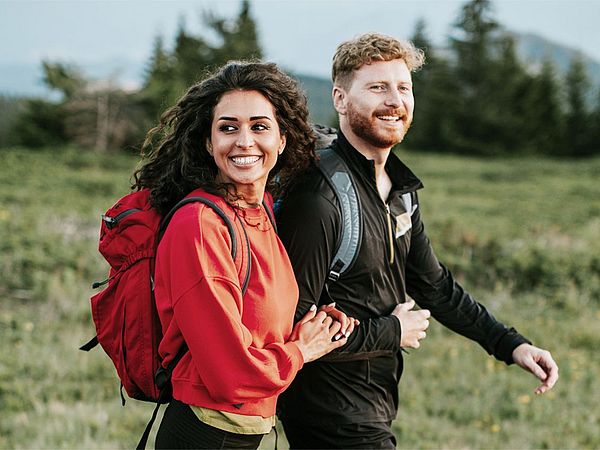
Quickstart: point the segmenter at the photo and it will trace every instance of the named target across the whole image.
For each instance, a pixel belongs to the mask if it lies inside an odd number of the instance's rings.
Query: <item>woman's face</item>
[[[258,189],[258,202],[261,202],[268,175],[275,165],[279,154],[283,151],[286,142],[285,137],[281,135],[273,106],[267,98],[257,91],[232,91],[223,95],[214,110],[210,141],[207,146],[209,152],[214,159],[219,171],[218,176],[219,181],[233,183],[242,195],[249,194]]]

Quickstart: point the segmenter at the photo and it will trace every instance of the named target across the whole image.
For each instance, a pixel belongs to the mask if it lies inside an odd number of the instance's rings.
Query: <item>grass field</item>
[[[521,331],[537,344],[551,349],[561,368],[561,378],[553,391],[543,396],[533,396],[536,380],[516,367],[507,367],[487,356],[483,349],[433,322],[422,348],[407,355],[400,390],[401,408],[394,426],[400,448],[515,448],[600,448],[600,361],[597,350],[600,344],[600,160],[560,161],[533,158],[500,160],[411,153],[402,156],[422,179],[427,188],[420,192],[424,220],[437,253],[480,301],[488,306],[497,317]],[[107,357],[99,350],[86,354],[76,348],[94,334],[89,311],[90,282],[104,278],[106,267],[96,249],[100,214],[127,190],[136,158],[124,155],[94,155],[71,149],[35,152],[22,149],[0,149],[0,369],[0,449],[133,448],[151,413],[152,405],[131,400],[121,408],[116,375]],[[274,448],[271,434],[261,447]]]

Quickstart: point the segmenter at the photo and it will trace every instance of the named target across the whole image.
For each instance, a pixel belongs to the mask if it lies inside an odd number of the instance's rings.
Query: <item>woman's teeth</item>
[[[252,164],[258,161],[261,158],[258,156],[246,156],[244,157],[232,157],[231,159],[235,165],[247,165]]]

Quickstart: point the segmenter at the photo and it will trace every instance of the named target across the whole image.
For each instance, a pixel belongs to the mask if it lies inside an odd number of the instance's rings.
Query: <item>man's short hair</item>
[[[337,48],[333,58],[332,75],[333,84],[348,88],[352,79],[353,71],[358,69],[365,64],[370,64],[375,61],[389,61],[402,58],[411,72],[418,70],[424,63],[425,59],[424,52],[420,49],[416,48],[412,42],[399,40],[390,36],[376,33],[366,33],[348,41],[342,42]]]

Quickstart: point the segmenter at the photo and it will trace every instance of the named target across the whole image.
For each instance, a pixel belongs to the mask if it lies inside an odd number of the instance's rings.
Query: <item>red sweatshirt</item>
[[[291,333],[298,296],[298,290],[291,265],[283,246],[276,234],[263,207],[237,210],[247,232],[250,244],[250,256],[247,252],[243,231],[233,209],[222,198],[202,193],[221,207],[234,225],[238,243],[238,254],[234,262],[231,256],[231,239],[224,222],[211,208],[199,203],[185,205],[175,213],[158,247],[155,275],[155,295],[164,336],[158,349],[166,364],[173,358],[185,340],[190,350],[175,367],[172,378],[173,396],[184,403],[229,412],[267,417],[274,415],[277,397],[291,382],[303,364],[303,357],[297,345],[287,341]],[[248,289],[242,299],[241,281],[245,277],[248,255],[252,260]]]

